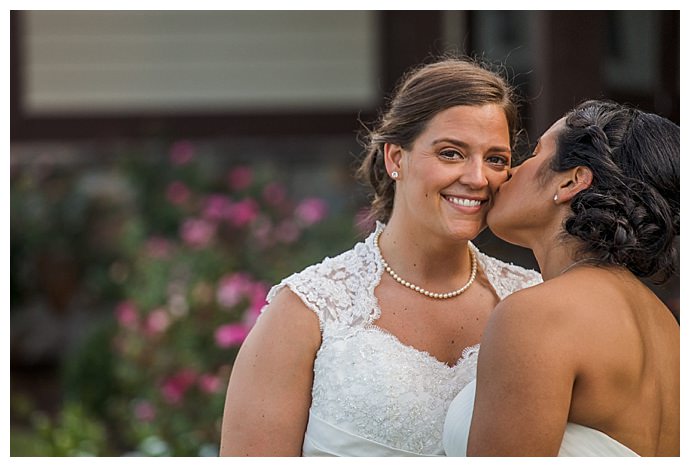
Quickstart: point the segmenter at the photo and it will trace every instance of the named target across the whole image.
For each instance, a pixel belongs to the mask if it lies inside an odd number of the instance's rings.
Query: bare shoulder
[[[572,291],[567,287],[548,281],[515,292],[498,303],[490,319],[493,326],[502,323],[509,323],[513,326],[523,327],[546,326],[556,325],[560,316],[566,314],[574,300],[569,296]]]
[[[489,319],[482,340],[482,352],[487,351],[489,347],[500,347],[505,352],[525,353],[530,354],[537,352],[559,358],[572,355],[573,348],[577,345],[569,336],[575,328],[581,327],[584,320],[573,311],[580,306],[577,299],[577,292],[568,284],[551,280],[515,292],[499,302]]]
[[[488,323],[486,333],[487,339],[501,340],[509,339],[517,345],[541,346],[543,350],[566,354],[571,358],[588,359],[592,352],[599,352],[608,343],[613,332],[622,332],[628,306],[618,284],[609,272],[584,268],[567,275],[555,278],[534,286],[513,293],[498,304]]]
[[[314,359],[321,341],[318,317],[286,286],[276,294],[261,315],[242,346],[234,363],[228,387],[222,427],[221,455],[238,455],[261,456],[269,455],[290,456],[300,454],[310,406]]]
[[[266,380],[263,384],[282,380],[283,384],[289,385],[297,368],[302,369],[303,374],[310,377],[314,360],[321,343],[321,335],[317,316],[291,291],[286,287],[277,293],[261,314],[240,349],[234,364],[230,382],[230,386],[253,380]]]
[[[528,325],[535,325],[539,324],[555,326],[568,323],[572,325],[579,321],[586,321],[595,315],[602,299],[601,292],[603,282],[583,274],[566,277],[558,277],[515,292],[504,299],[496,307],[495,319],[518,319]]]
[[[309,346],[317,349],[320,343],[320,326],[318,316],[293,292],[286,286],[280,290],[262,312],[252,332],[259,334],[271,334],[271,340],[277,339],[302,340]]]

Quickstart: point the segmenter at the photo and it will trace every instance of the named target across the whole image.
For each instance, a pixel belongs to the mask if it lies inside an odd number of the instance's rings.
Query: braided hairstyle
[[[680,137],[679,126],[662,117],[608,101],[585,101],[566,115],[565,128],[558,136],[556,152],[550,164],[550,169],[559,172],[579,166],[587,166],[593,172],[593,182],[589,188],[578,193],[571,202],[572,215],[564,221],[565,232],[583,241],[580,254],[590,257],[597,263],[624,266],[639,277],[653,277],[661,284],[677,271],[677,249],[675,240],[680,232]]]
[[[394,92],[388,110],[381,115],[375,128],[365,136],[363,161],[357,171],[357,178],[373,189],[370,217],[386,223],[392,214],[395,189],[395,184],[387,173],[384,160],[384,145],[389,142],[408,149],[425,129],[428,122],[439,112],[455,106],[479,106],[494,104],[500,105],[506,116],[510,133],[510,143],[513,148],[518,132],[518,109],[514,91],[499,73],[490,69],[490,64],[467,58],[444,58],[435,62],[422,65],[407,72],[402,78]]]

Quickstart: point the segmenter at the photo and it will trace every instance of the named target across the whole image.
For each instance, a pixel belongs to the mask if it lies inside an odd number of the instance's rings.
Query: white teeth
[[[461,198],[454,197],[450,196],[447,196],[446,199],[447,199],[454,204],[461,206],[468,207],[475,207],[480,205],[482,201],[476,200],[472,200]]]

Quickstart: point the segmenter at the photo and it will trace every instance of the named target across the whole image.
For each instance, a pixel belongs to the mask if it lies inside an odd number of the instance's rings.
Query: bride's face
[[[425,129],[409,148],[393,148],[387,155],[399,165],[400,176],[396,183],[394,216],[403,217],[406,225],[428,233],[433,232],[443,236],[450,236],[457,240],[472,240],[486,227],[486,216],[493,202],[493,198],[498,186],[506,180],[511,158],[509,126],[504,112],[499,105],[479,106],[456,106],[440,112],[428,122]]]
[[[555,179],[549,176],[550,172],[548,166],[557,148],[557,138],[565,124],[565,119],[561,119],[552,125],[540,138],[531,157],[526,160],[518,167],[512,169],[510,179],[502,184],[496,194],[494,205],[487,217],[489,227],[495,235],[511,243],[528,247],[531,241],[539,241],[538,232],[554,220],[556,205],[553,200],[556,190]]]

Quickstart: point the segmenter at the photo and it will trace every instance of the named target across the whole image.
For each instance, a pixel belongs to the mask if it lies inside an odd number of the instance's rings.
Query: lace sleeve
[[[336,319],[337,315],[336,311],[338,307],[336,297],[332,292],[319,270],[320,264],[311,266],[300,272],[292,275],[284,279],[278,284],[272,287],[267,296],[267,301],[270,303],[280,290],[287,286],[292,292],[300,298],[303,303],[317,315],[322,332],[323,330],[324,322]]]
[[[358,244],[353,249],[333,258],[326,258],[323,262],[308,267],[304,270],[288,277],[270,290],[267,299],[270,302],[280,289],[286,286],[302,300],[304,304],[318,316],[321,330],[329,323],[338,323],[351,326],[368,322],[376,308],[373,299],[373,289],[378,282],[380,275],[369,248],[362,244]]]
[[[516,291],[539,284],[543,281],[540,273],[536,271],[502,261],[482,253],[475,249],[484,271],[495,290],[501,300]]]

